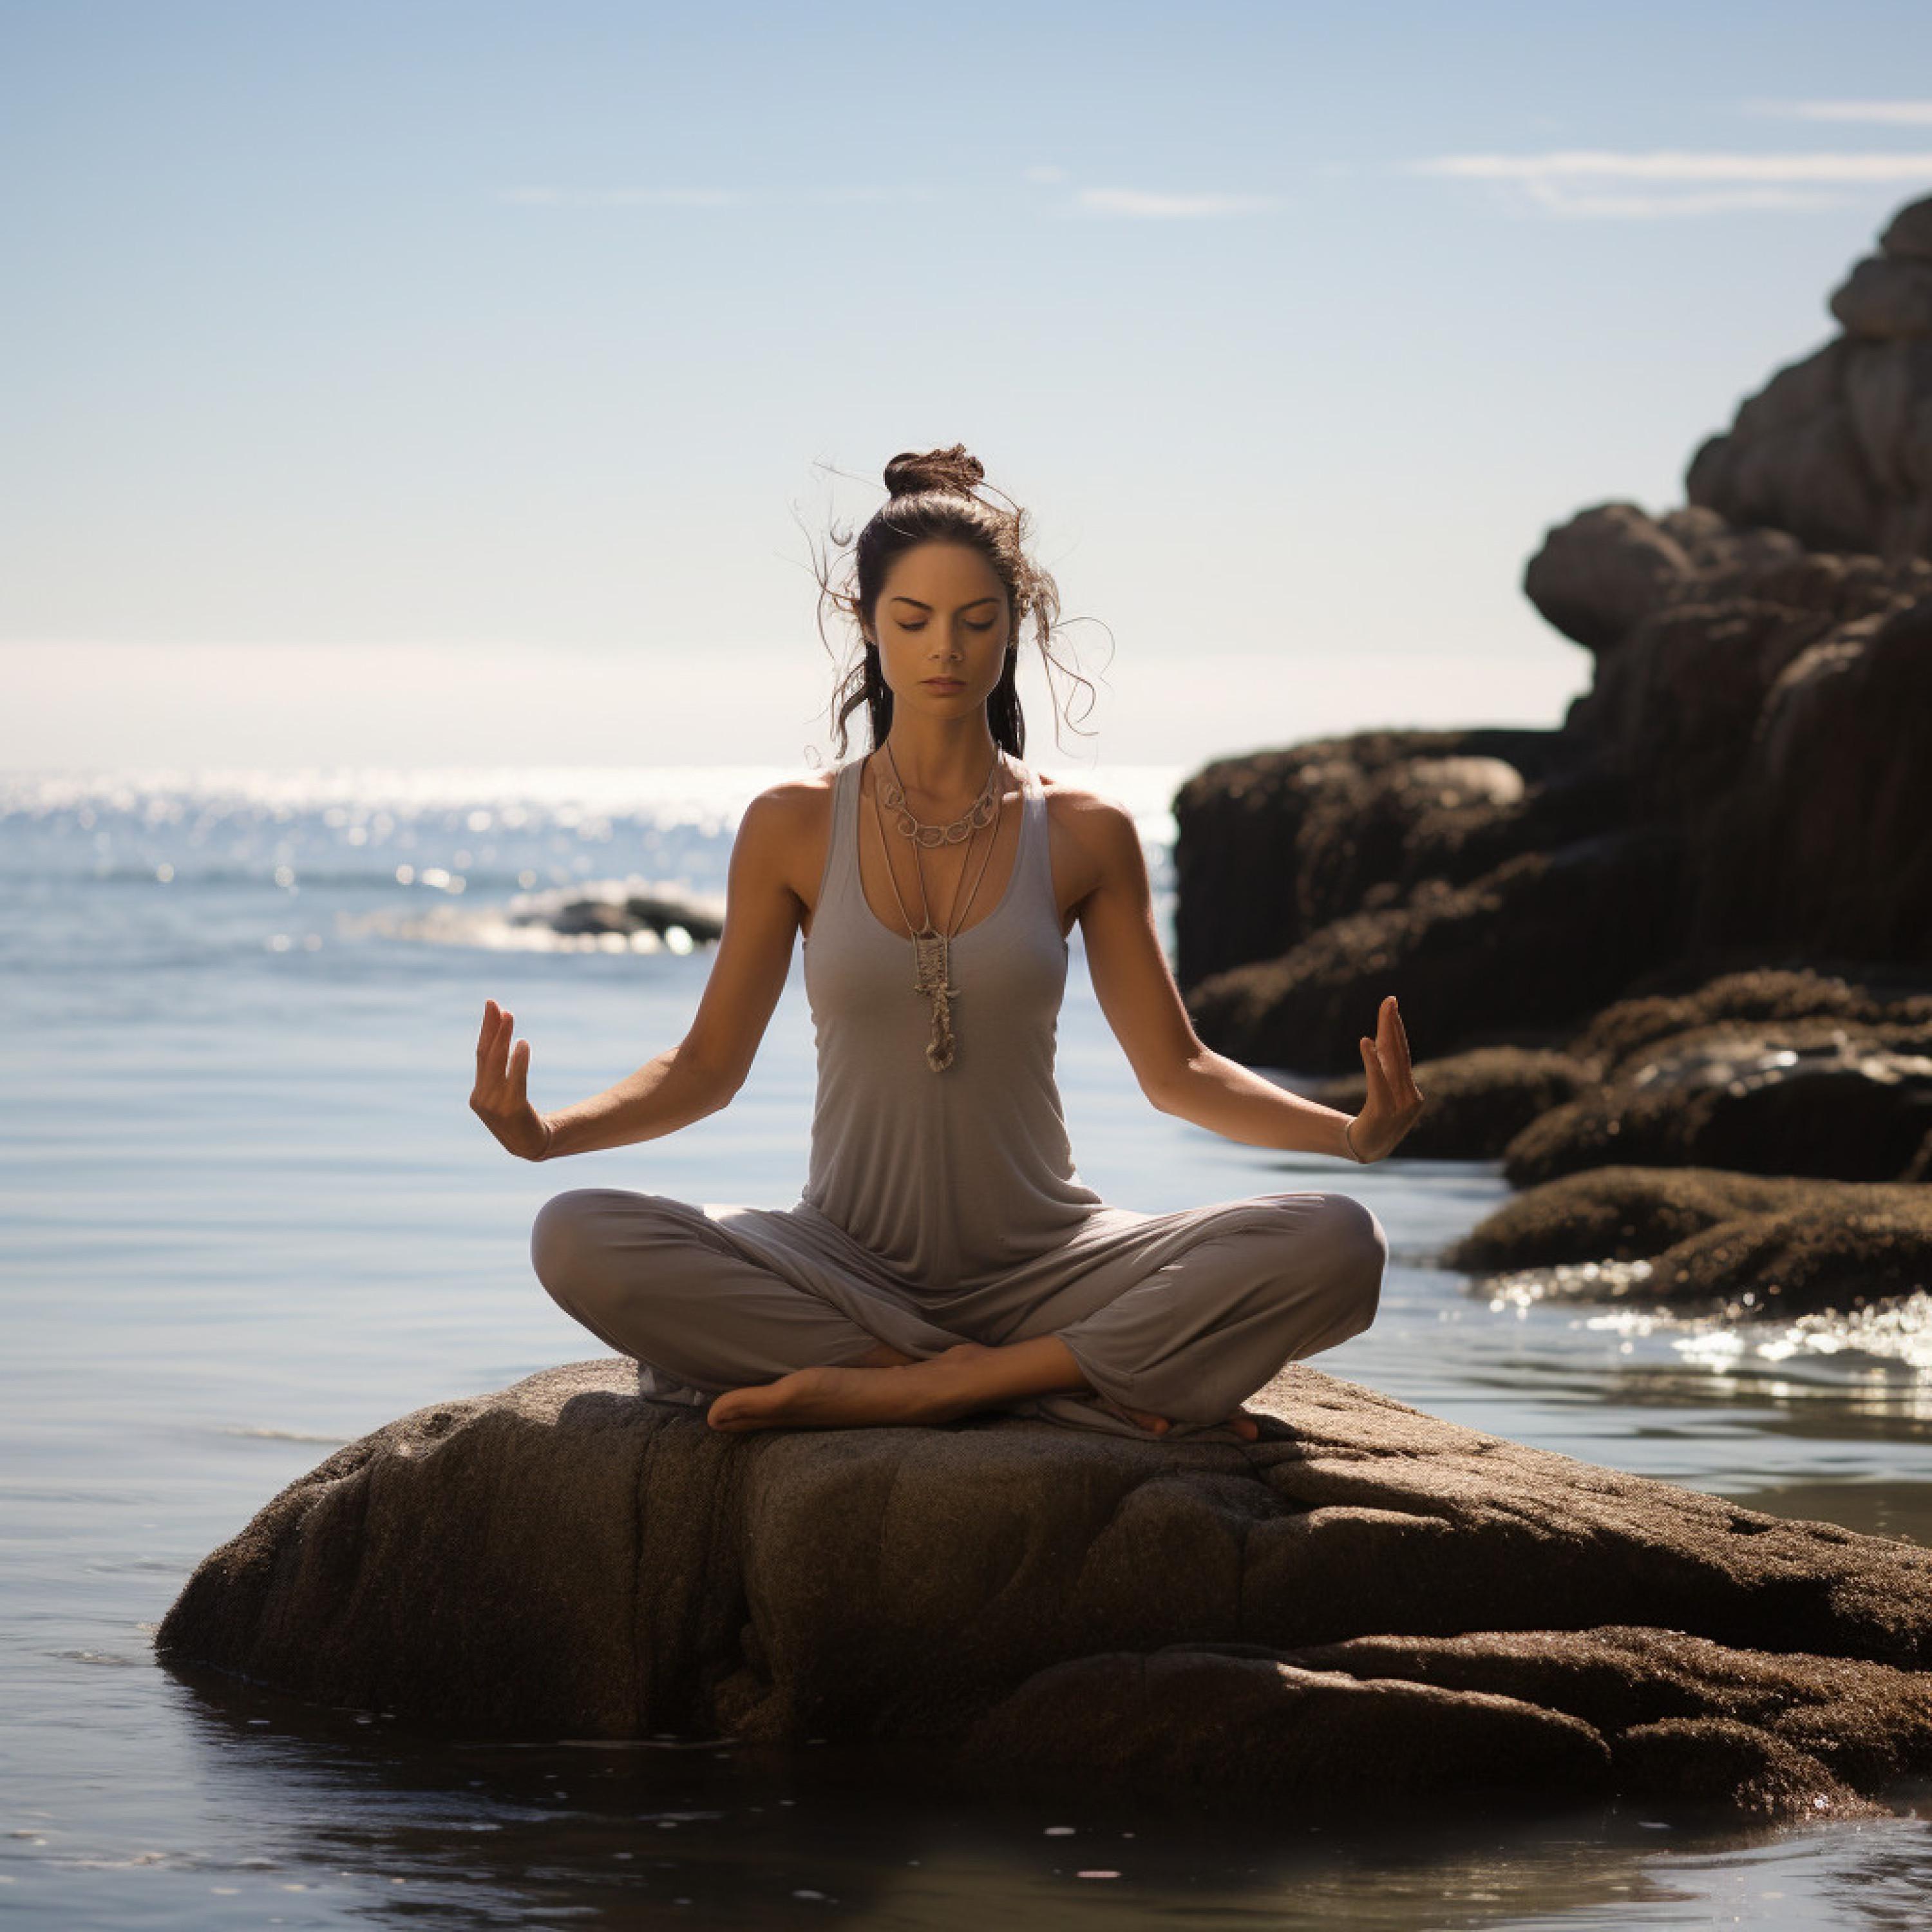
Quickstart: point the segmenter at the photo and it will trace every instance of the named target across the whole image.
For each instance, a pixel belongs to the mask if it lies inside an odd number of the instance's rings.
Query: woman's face
[[[973,546],[936,542],[920,542],[899,555],[889,568],[876,607],[876,634],[883,675],[898,704],[945,718],[970,714],[982,710],[1000,679],[1011,630],[1005,586],[984,555]]]

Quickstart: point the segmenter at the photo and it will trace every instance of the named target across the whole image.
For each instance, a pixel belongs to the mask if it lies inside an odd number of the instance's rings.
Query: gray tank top
[[[817,1086],[804,1202],[831,1219],[904,1280],[933,1287],[976,1286],[1071,1238],[1105,1203],[1075,1171],[1054,1072],[1057,1023],[1069,959],[1052,881],[1045,794],[1033,770],[1016,760],[1023,783],[1022,822],[1010,879],[996,906],[951,941],[954,1062],[936,1073],[925,1060],[932,1006],[915,988],[912,940],[888,928],[866,901],[858,866],[862,754],[840,765],[835,776],[830,846],[804,950],[804,979],[816,1036]]]

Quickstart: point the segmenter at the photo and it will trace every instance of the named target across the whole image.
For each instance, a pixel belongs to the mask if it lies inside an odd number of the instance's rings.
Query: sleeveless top
[[[804,949],[804,980],[816,1038],[817,1084],[804,1204],[827,1216],[904,1279],[930,1287],[974,1286],[1070,1240],[1105,1203],[1075,1171],[1053,1064],[1069,954],[1052,882],[1045,794],[1032,770],[1013,759],[1022,782],[1022,824],[1010,879],[998,904],[950,941],[953,1064],[935,1073],[924,1058],[932,1012],[928,998],[915,991],[913,941],[886,926],[865,898],[859,866],[861,756],[839,766],[834,780],[829,850]]]

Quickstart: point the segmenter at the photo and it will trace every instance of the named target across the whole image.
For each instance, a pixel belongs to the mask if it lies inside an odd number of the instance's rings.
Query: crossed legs
[[[563,1309],[609,1345],[710,1396],[706,1419],[719,1430],[942,1421],[1039,1395],[1090,1394],[1156,1436],[1179,1420],[1199,1425],[1224,1422],[1251,1439],[1257,1428],[1239,1405],[1288,1361],[1327,1348],[1370,1325],[1376,1310],[1388,1244],[1373,1214],[1348,1196],[1307,1192],[1228,1204],[1180,1258],[1145,1276],[1095,1293],[1091,1280],[1050,1292],[991,1343],[958,1339],[896,1304],[881,1304],[871,1318],[908,1346],[882,1340],[821,1296],[805,1291],[739,1252],[692,1204],[626,1190],[584,1188],[553,1197],[536,1216],[530,1252],[538,1279]]]
[[[940,1422],[1035,1394],[1096,1392],[1065,1342],[1051,1335],[1000,1346],[962,1343],[922,1363],[884,1345],[844,1367],[805,1367],[766,1384],[729,1390],[710,1403],[706,1418],[714,1428],[742,1431],[771,1426],[830,1426],[871,1423]],[[1156,1436],[1166,1433],[1171,1419],[1122,1406],[1126,1414]],[[1259,1433],[1256,1420],[1239,1408],[1224,1420],[1247,1440]],[[878,1374],[882,1369],[900,1372],[890,1380]]]

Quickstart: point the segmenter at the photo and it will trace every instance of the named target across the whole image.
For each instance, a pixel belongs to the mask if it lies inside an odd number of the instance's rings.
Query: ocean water
[[[596,1093],[680,1037],[708,970],[702,944],[558,939],[536,914],[563,898],[651,886],[718,896],[737,812],[774,770],[656,770],[0,775],[0,977],[8,1022],[0,1141],[0,1916],[26,1926],[141,1928],[703,1924],[1113,1927],[1899,1925],[1922,1922],[1932,1868],[1921,1800],[1875,1826],[1694,1832],[1614,1807],[1478,1831],[1186,1826],[1112,1804],[958,1805],[880,1786],[829,1750],[749,1754],[725,1739],[454,1748],[380,1714],[324,1711],[160,1668],[151,1634],[195,1563],[332,1448],[406,1411],[604,1351],[544,1295],[528,1268],[529,1221],[549,1192],[594,1184],[782,1205],[800,1185],[812,1087],[810,1034],[796,962],[750,1080],[730,1108],[670,1138],[533,1168],[500,1150],[466,1106],[484,1000],[514,1010],[539,1107]],[[1378,1322],[1318,1365],[1465,1424],[1772,1510],[1932,1540],[1932,1354],[1924,1298],[1850,1322],[1729,1326],[1552,1300],[1535,1276],[1474,1284],[1431,1259],[1505,1192],[1492,1164],[1394,1160],[1366,1170],[1233,1144],[1147,1108],[1093,1000],[1076,933],[1060,1036],[1060,1079],[1081,1173],[1114,1201],[1154,1211],[1285,1186],[1339,1187],[1370,1202],[1391,1234],[1393,1261]],[[1174,769],[1120,766],[1084,775],[1134,808],[1167,923]]]

